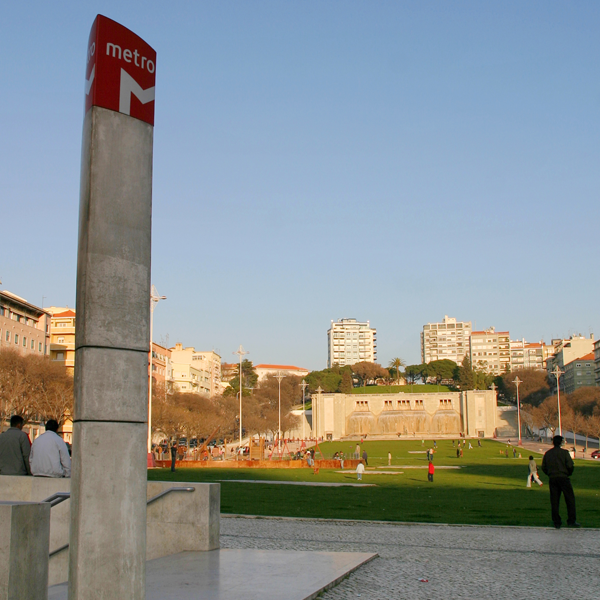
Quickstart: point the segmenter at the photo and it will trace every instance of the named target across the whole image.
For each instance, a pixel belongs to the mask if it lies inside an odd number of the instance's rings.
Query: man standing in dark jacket
[[[574,469],[574,464],[568,451],[560,447],[563,441],[562,436],[558,435],[552,438],[553,448],[545,453],[542,463],[542,470],[549,478],[550,497],[551,503],[552,518],[555,528],[559,529],[562,523],[559,511],[559,506],[561,493],[564,494],[565,500],[567,507],[567,525],[570,527],[580,527],[576,520],[576,510],[575,499],[572,485],[569,479]]]

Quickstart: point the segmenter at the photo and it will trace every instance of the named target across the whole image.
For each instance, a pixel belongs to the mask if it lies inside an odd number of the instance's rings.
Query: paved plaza
[[[221,544],[223,548],[237,548],[275,550],[378,552],[379,557],[361,567],[338,585],[321,596],[323,600],[358,598],[362,600],[443,598],[450,600],[457,598],[557,599],[574,598],[581,600],[598,598],[600,593],[600,529],[570,529],[393,524],[376,522],[338,521],[279,518],[252,518],[221,515]]]

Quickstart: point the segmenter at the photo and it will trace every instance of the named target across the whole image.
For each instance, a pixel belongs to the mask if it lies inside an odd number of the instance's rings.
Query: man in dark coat
[[[170,449],[171,455],[171,471],[175,473],[175,468],[177,456],[177,450],[178,452],[177,443],[173,442]]]
[[[570,527],[580,527],[576,520],[576,508],[573,488],[569,478],[573,472],[574,468],[574,464],[568,451],[560,447],[563,441],[562,436],[558,435],[552,438],[553,448],[545,453],[541,466],[542,470],[549,478],[549,484],[552,516],[552,520],[555,528],[559,529],[562,523],[559,511],[559,506],[561,493],[564,494],[565,500],[567,507],[567,525]]]
[[[365,465],[368,465],[368,456],[366,450],[364,450],[362,454],[362,458],[364,461]]]
[[[24,424],[24,419],[18,415],[12,415],[10,422],[10,428],[0,435],[0,475],[20,475],[24,476],[31,475],[30,464],[29,459],[31,444],[29,437],[22,429]]]

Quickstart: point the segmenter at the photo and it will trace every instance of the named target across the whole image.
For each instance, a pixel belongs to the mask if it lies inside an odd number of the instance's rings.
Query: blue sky
[[[596,273],[600,148],[600,4],[596,2],[419,2],[247,1],[239,2],[29,2],[4,5],[0,25],[0,195],[0,278],[4,288],[40,304],[74,306],[84,70],[88,33],[97,12],[120,22],[148,41],[157,51],[152,281],[168,299],[155,309],[154,339],[220,351],[224,362],[237,359],[231,353],[242,343],[253,361],[323,368],[326,362],[326,333],[331,320],[347,317],[370,321],[378,331],[380,363],[399,355],[410,363],[420,362],[419,335],[423,325],[451,315],[481,328],[492,326],[531,341],[600,331],[598,304],[600,281]]]

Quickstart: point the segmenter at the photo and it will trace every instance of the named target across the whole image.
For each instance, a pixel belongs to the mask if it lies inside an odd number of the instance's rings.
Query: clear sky
[[[90,28],[97,12],[114,19],[144,38],[157,52],[152,281],[168,299],[155,308],[155,340],[217,350],[228,363],[241,342],[255,363],[282,363],[317,369],[326,366],[326,332],[332,320],[348,317],[367,320],[378,330],[379,363],[400,356],[410,363],[420,362],[419,335],[424,324],[452,316],[481,328],[493,326],[530,341],[600,331],[600,279],[597,274],[600,173],[600,2],[461,2],[337,1],[43,2],[5,2],[0,23],[0,276],[3,288],[43,305],[75,306],[77,226],[86,47]]]

